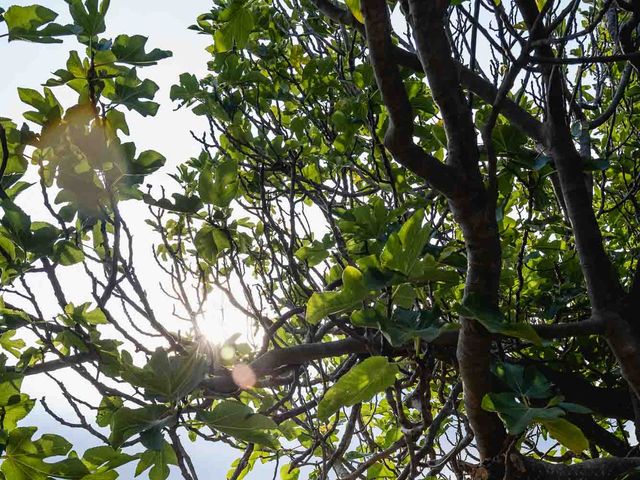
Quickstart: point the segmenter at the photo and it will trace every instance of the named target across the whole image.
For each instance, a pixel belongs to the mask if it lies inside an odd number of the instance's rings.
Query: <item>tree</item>
[[[0,394],[4,477],[116,479],[118,467],[132,461],[153,480],[166,478],[173,463],[185,479],[198,479],[185,437],[225,443],[242,451],[226,478],[244,478],[258,460],[271,462],[283,478],[435,478],[612,479],[637,475],[640,461],[633,436],[640,426],[640,332],[637,325],[640,306],[637,111],[640,6],[634,0],[473,2],[353,0],[216,1],[191,29],[212,37],[210,75],[199,79],[187,71],[171,91],[172,100],[207,120],[210,130],[193,136],[203,150],[172,173],[179,194],[142,188],[146,176],[162,167],[165,158],[154,150],[138,153],[128,136],[125,109],[154,116],[156,84],[138,77],[138,69],[161,60],[171,52],[147,49],[144,36],[101,37],[109,1],[67,0],[74,24],[57,25],[55,13],[43,6],[11,7],[4,13],[8,39],[50,43],[67,34],[80,44],[41,92],[21,89],[19,98],[31,107],[23,127],[2,118],[2,317],[4,360]],[[19,391],[22,377],[55,374],[62,369],[72,369],[104,397],[99,405],[90,405],[59,381],[58,385],[79,418],[60,422],[87,429],[105,444],[77,456],[64,438],[21,426],[35,401]],[[166,274],[162,286],[176,304],[177,329],[154,307],[134,268],[132,231],[119,208],[124,201],[148,204],[150,224],[159,237],[153,255]],[[214,346],[202,336],[206,299],[217,289],[254,323],[261,344],[249,347],[234,337]],[[37,171],[48,222],[30,218],[16,197],[31,186],[21,179],[28,167]],[[63,271],[73,264],[91,286],[91,297],[82,305],[69,304]],[[31,284],[43,276],[55,294],[54,314],[33,292]],[[63,108],[52,90],[66,85],[78,93],[78,104]]]

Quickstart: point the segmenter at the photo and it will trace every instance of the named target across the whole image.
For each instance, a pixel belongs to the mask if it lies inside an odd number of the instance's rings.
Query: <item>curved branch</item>
[[[394,56],[391,39],[391,28],[387,4],[382,0],[375,0],[363,3],[363,10],[370,61],[385,105],[389,113],[389,126],[385,136],[385,144],[397,161],[427,181],[435,188],[450,198],[459,187],[456,171],[447,166],[415,144],[413,140],[414,116],[411,105]]]
[[[506,118],[526,135],[542,145],[544,139],[543,124],[529,113],[508,98],[504,100],[501,113]],[[497,96],[497,88],[481,76],[458,61],[453,60],[459,72],[460,82],[463,87],[476,95],[488,104],[493,104]],[[328,0],[311,0],[318,10],[333,21],[357,29],[364,37],[366,34],[365,29],[353,16],[349,10],[341,8]],[[420,60],[416,54],[394,44],[391,48],[393,57],[398,65],[408,68],[416,72],[425,73]]]
[[[500,113],[522,132],[536,142],[542,144],[544,143],[544,125],[528,112],[520,107],[512,99],[506,98],[502,102],[501,112]],[[493,85],[465,66],[461,64],[457,64],[460,74],[460,79],[462,86],[472,92],[488,104],[493,105],[498,96],[498,89]]]
[[[625,67],[614,95],[607,108],[597,117],[589,122],[588,128],[591,130],[597,128],[603,124],[616,112],[618,105],[624,96],[626,88],[629,82],[633,68],[633,64],[628,63]]]
[[[365,353],[369,351],[369,346],[357,340],[349,338],[332,342],[317,343],[297,345],[280,349],[270,350],[249,364],[257,379],[271,374],[285,367],[289,368],[305,364],[312,361],[356,353]],[[234,382],[230,373],[213,377],[202,382],[202,386],[213,393],[220,394],[229,394],[238,391],[239,387]]]

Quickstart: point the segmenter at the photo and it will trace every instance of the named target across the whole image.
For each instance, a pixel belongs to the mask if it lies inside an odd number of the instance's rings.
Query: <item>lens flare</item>
[[[251,388],[256,384],[257,378],[255,373],[249,365],[241,363],[235,365],[232,371],[232,378],[235,383],[239,388],[243,389],[247,389]]]

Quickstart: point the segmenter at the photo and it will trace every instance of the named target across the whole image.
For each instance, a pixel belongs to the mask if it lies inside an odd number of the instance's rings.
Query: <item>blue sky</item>
[[[209,10],[210,0],[184,0],[180,2],[164,0],[112,0],[108,16],[106,37],[114,37],[120,33],[141,34],[149,37],[149,46],[171,50],[174,55],[155,66],[143,69],[140,73],[143,78],[152,78],[160,87],[156,100],[162,105],[155,118],[144,118],[134,113],[127,114],[132,139],[137,143],[139,150],[155,149],[167,157],[167,165],[150,179],[153,184],[169,184],[167,176],[177,165],[198,153],[199,149],[191,137],[189,130],[197,132],[203,131],[206,126],[187,110],[174,111],[169,98],[169,89],[182,72],[188,71],[200,76],[204,75],[209,54],[204,50],[210,39],[187,29],[197,16]],[[41,88],[52,72],[64,66],[70,49],[79,49],[72,39],[60,45],[45,45],[16,42],[8,43],[5,38],[0,40],[0,57],[2,85],[0,89],[0,117],[10,117],[20,125],[24,108],[17,96],[17,87]],[[202,480],[224,478],[229,466],[238,453],[223,444],[197,443],[189,448]],[[25,421],[30,425],[38,425],[41,433],[61,433],[71,440],[80,452],[97,444],[93,438],[83,432],[62,427],[49,417],[38,407]],[[132,206],[127,213],[143,255],[138,255],[138,268],[143,270],[142,276],[154,282],[157,268],[148,255],[149,233],[142,221],[147,211]],[[55,386],[46,379],[32,377],[25,381],[24,388],[35,398],[47,397],[50,405],[62,416],[71,412],[62,399],[54,394]],[[63,24],[68,18],[66,4],[63,0],[44,0],[37,2],[61,14],[59,21]],[[246,478],[258,480],[272,478],[271,468],[259,467]],[[63,103],[72,104],[76,95],[60,86],[55,92]],[[28,5],[37,1],[14,1],[0,0],[0,6],[6,8],[11,4]],[[121,479],[133,478],[133,468],[122,470]],[[61,376],[62,381],[71,383],[76,381],[71,377]],[[176,471],[172,471],[171,479],[183,478]],[[160,305],[164,300],[156,290],[156,300]],[[23,202],[36,192],[23,194]],[[41,214],[31,206],[30,213],[36,215]]]

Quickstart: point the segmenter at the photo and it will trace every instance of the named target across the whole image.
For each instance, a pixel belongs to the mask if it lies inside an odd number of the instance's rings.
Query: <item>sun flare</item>
[[[220,345],[224,343],[235,336],[235,343],[255,343],[257,336],[255,332],[250,318],[233,306],[222,293],[218,294],[212,294],[208,300],[205,312],[198,322],[198,326],[201,332],[211,343]]]

